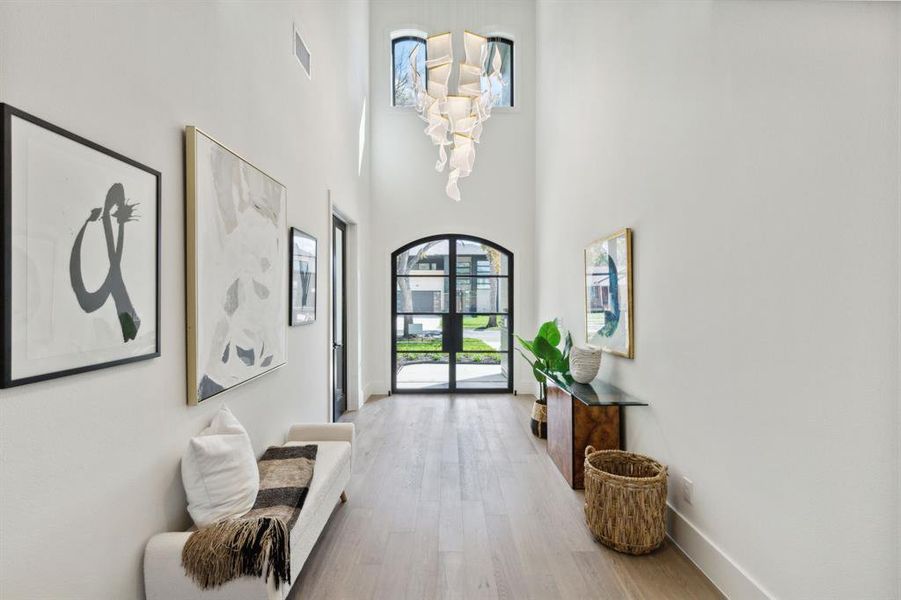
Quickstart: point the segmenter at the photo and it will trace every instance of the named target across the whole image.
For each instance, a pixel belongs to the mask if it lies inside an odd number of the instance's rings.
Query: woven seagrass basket
[[[621,552],[636,555],[649,553],[661,545],[665,535],[665,517],[667,493],[667,468],[651,458],[637,454],[618,450],[606,450],[598,451],[589,445],[585,451],[585,514],[587,525],[597,540],[609,547]]]
[[[547,406],[538,401],[534,401],[532,409],[530,423],[530,427],[533,434],[540,439],[547,439]]]

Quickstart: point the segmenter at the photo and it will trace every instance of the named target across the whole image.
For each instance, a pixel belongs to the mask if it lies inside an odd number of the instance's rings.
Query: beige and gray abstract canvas
[[[202,400],[283,364],[286,359],[285,317],[287,310],[287,252],[286,189],[275,180],[214,141],[198,132],[196,140],[195,176],[196,194],[197,312],[196,362],[197,400]]]

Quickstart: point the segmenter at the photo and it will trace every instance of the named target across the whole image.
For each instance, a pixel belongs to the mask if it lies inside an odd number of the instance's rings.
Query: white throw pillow
[[[201,528],[225,517],[242,515],[252,508],[259,490],[259,474],[257,464],[248,434],[229,409],[223,406],[217,413],[208,427],[191,439],[182,460],[182,478],[188,501],[188,511],[196,525]]]

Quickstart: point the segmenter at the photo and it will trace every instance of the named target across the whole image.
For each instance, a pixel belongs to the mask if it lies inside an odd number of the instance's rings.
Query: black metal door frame
[[[390,268],[391,274],[391,393],[410,393],[414,394],[433,393],[512,393],[514,377],[513,344],[514,318],[514,256],[512,252],[490,240],[466,234],[441,234],[421,238],[406,244],[392,252]],[[423,389],[397,389],[397,333],[396,320],[398,316],[397,295],[397,259],[400,254],[411,248],[424,243],[441,240],[448,240],[448,304],[446,312],[414,312],[418,316],[429,316],[441,318],[443,347],[441,353],[448,353],[449,371],[447,388]],[[470,314],[504,316],[507,321],[507,351],[498,353],[507,355],[508,383],[507,388],[458,388],[456,380],[456,355],[462,352],[462,325],[457,327],[458,322]],[[508,275],[497,278],[507,280],[507,313],[457,313],[457,263],[456,248],[458,240],[465,240],[485,244],[501,252],[508,258]],[[414,275],[409,277],[437,277],[434,275]],[[479,278],[476,273],[471,277]]]
[[[346,223],[333,214],[332,245],[332,342],[333,376],[332,405],[333,421],[337,421],[343,413],[338,411],[342,403],[345,412],[347,407],[347,353],[346,349],[347,331],[347,271],[346,267],[347,227]],[[338,287],[337,280],[338,243],[335,233],[336,228],[342,231],[340,259],[341,263],[341,304],[337,307],[336,295]],[[337,330],[336,319],[339,310],[341,315],[341,344],[335,340],[335,334]],[[339,351],[341,360],[337,360]],[[341,390],[341,399],[337,392]]]

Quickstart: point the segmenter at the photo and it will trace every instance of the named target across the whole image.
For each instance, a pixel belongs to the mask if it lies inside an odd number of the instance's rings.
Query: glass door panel
[[[427,389],[448,389],[450,381],[450,357],[448,351],[448,343],[444,335],[444,327],[447,317],[440,315],[397,315],[395,319],[395,359],[397,388],[406,390]]]
[[[448,353],[433,352],[429,353],[417,352],[396,352],[396,389],[403,390],[449,390],[450,378],[450,361]]]
[[[446,351],[443,332],[444,328],[444,318],[440,315],[397,315],[395,322],[395,331],[396,347],[398,351],[410,352],[421,351]]]
[[[449,277],[411,276],[397,276],[395,286],[397,313],[441,313],[448,312]]]
[[[499,351],[506,352],[509,348],[509,332],[506,315],[481,315],[477,314],[471,315],[461,315],[459,322],[460,333],[457,338],[462,340],[462,347],[457,349],[463,351]]]
[[[507,389],[510,385],[507,353],[458,353],[456,357],[455,371],[456,375],[456,385],[458,389]]]
[[[507,254],[500,250],[488,244],[474,240],[466,239],[459,239],[456,243],[456,275],[463,276],[508,275],[509,261]]]
[[[396,275],[449,275],[449,240],[443,240],[434,240],[418,244],[397,254],[395,261]]]
[[[481,278],[456,276],[456,311],[460,313],[508,313],[508,279],[504,277],[493,277]]]

